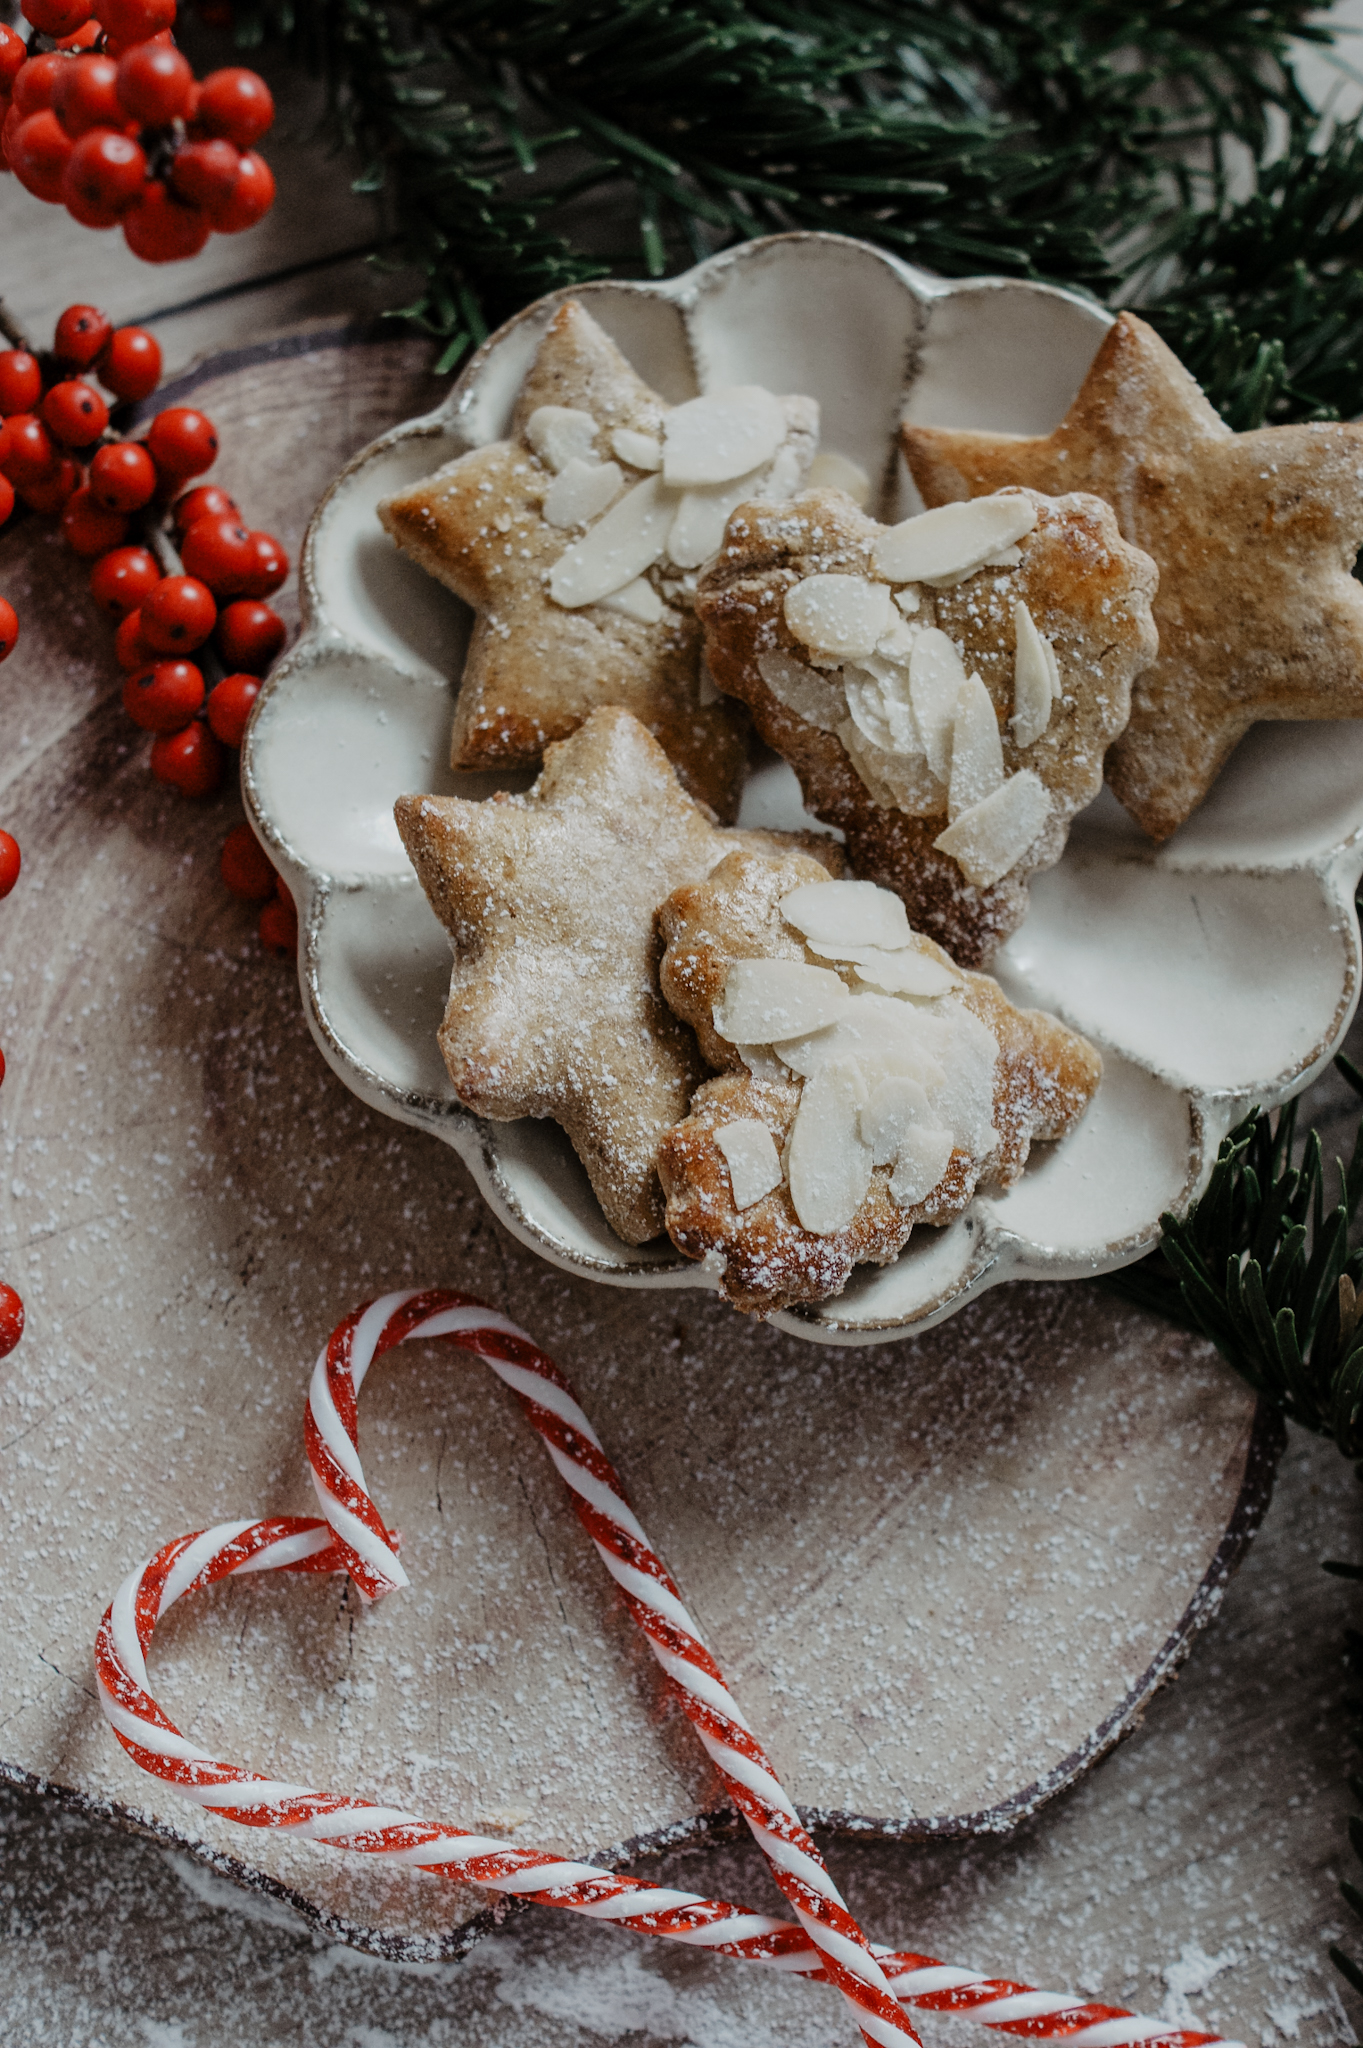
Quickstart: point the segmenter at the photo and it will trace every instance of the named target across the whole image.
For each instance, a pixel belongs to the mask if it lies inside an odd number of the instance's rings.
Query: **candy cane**
[[[624,1928],[754,1961],[835,1985],[851,2007],[864,2040],[880,2045],[918,2040],[904,2007],[965,2014],[998,2031],[1091,2048],[1159,2041],[1166,2048],[1216,2048],[1219,2037],[943,1964],[936,1959],[870,1944],[850,1913],[755,1734],[742,1715],[665,1567],[630,1509],[618,1477],[563,1374],[521,1329],[472,1298],[440,1289],[393,1293],[352,1313],[332,1335],[313,1372],[304,1423],[309,1464],[324,1518],[279,1518],[226,1524],[173,1541],[127,1578],[102,1620],[95,1650],[101,1702],[116,1736],[135,1763],[201,1807],[246,1825],[269,1827],[612,1922]],[[371,1600],[408,1584],[395,1541],[367,1490],[358,1449],[357,1394],[374,1359],[401,1342],[442,1339],[480,1356],[515,1395],[572,1494],[575,1509],[796,1915],[794,1922],[511,1845],[395,1809],[267,1778],[210,1756],[183,1737],[149,1692],[145,1656],[157,1622],[176,1600],[222,1578],[258,1571],[345,1571]]]

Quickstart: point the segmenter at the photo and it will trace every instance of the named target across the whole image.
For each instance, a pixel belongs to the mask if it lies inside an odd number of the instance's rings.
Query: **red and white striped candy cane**
[[[888,2045],[918,2039],[904,2007],[967,2014],[998,2031],[1092,2048],[1158,2041],[1166,2048],[1215,2048],[1219,2037],[945,1965],[933,1958],[871,1945],[853,1918],[628,1502],[615,1472],[563,1374],[518,1326],[467,1296],[433,1288],[393,1293],[352,1313],[333,1334],[313,1372],[305,1420],[307,1455],[325,1519],[288,1518],[226,1524],[171,1542],[125,1581],[103,1619],[95,1649],[101,1701],[118,1740],[137,1764],[204,1808],[247,1825],[286,1829],[307,1839],[400,1863],[831,1983],[844,1994],[865,2041]],[[357,1393],[373,1360],[402,1341],[442,1339],[479,1355],[513,1391],[571,1492],[574,1506],[797,1917],[795,1923],[483,1837],[408,1813],[267,1778],[209,1756],[182,1736],[149,1693],[145,1657],[156,1623],[177,1598],[226,1577],[259,1570],[346,1571],[371,1600],[408,1583],[394,1541],[366,1488],[358,1448]]]

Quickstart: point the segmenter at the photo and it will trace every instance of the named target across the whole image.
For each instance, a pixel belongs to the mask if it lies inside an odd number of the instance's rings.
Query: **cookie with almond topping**
[[[979,1186],[1009,1187],[1022,1173],[1033,1141],[1065,1137],[1082,1116],[1101,1078],[1101,1058],[1088,1042],[1043,1012],[1017,1010],[988,975],[960,971],[941,948],[909,926],[899,897],[868,882],[834,881],[805,853],[737,849],[704,880],[677,889],[660,910],[662,990],[720,1074],[694,1092],[688,1116],[664,1136],[657,1155],[669,1236],[686,1255],[721,1264],[720,1292],[737,1307],[757,1315],[841,1293],[857,1264],[892,1261],[919,1223],[944,1224],[961,1214]]]
[[[596,706],[619,703],[655,735],[689,790],[725,819],[734,816],[747,761],[748,719],[732,700],[718,699],[702,675],[699,632],[692,605],[697,570],[719,547],[730,511],[745,496],[790,497],[808,470],[817,443],[818,409],[812,400],[741,386],[671,407],[646,385],[582,305],[568,299],[554,311],[516,401],[507,438],[473,450],[379,503],[378,516],[396,544],[474,609],[476,616],[455,712],[450,758],[455,768],[500,771],[538,767],[545,745],[568,736]]]
[[[809,810],[844,833],[853,870],[899,894],[913,924],[967,966],[983,966],[1026,915],[1028,876],[1060,859],[1072,817],[1100,792],[1105,750],[1127,725],[1133,682],[1154,658],[1158,646],[1150,608],[1158,573],[1150,557],[1121,539],[1112,509],[1095,497],[1013,490],[937,509],[887,528],[876,524],[839,491],[815,490],[786,506],[744,505],[733,514],[721,553],[696,596],[709,667],[720,688],[749,705],[761,736],[796,768]]]

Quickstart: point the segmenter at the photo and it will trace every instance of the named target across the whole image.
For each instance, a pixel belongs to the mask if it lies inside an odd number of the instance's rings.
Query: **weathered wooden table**
[[[159,1538],[185,1421],[164,1398],[167,1359],[183,1355],[200,1392],[224,1377],[292,1414],[302,1358],[378,1262],[385,1283],[409,1268],[506,1296],[593,1390],[596,1417],[628,1442],[633,1479],[684,1534],[687,1508],[655,1433],[688,1404],[713,1414],[714,1375],[749,1357],[815,1436],[860,1404],[867,1457],[880,1450],[875,1407],[907,1385],[940,1407],[966,1363],[1034,1332],[989,1396],[1011,1429],[1050,1348],[1106,1351],[1110,1370],[1145,1343],[1167,1361],[1174,1397],[1160,1428],[1180,1429],[1179,1374],[1228,1419],[1248,1415],[1242,1392],[1202,1350],[1074,1295],[1049,1307],[1012,1289],[915,1350],[836,1362],[858,1379],[850,1396],[830,1381],[831,1361],[738,1328],[714,1303],[633,1305],[539,1269],[486,1220],[457,1161],[355,1106],[316,1060],[288,972],[258,955],[250,914],[221,895],[212,866],[235,800],[196,810],[155,789],[120,711],[106,633],[82,611],[81,575],[58,547],[21,550],[28,588],[9,587],[0,537],[0,588],[45,621],[52,672],[12,661],[0,675],[0,784],[7,820],[45,854],[0,922],[0,1035],[13,1066],[0,1106],[9,1200],[0,1216],[0,1268],[29,1294],[34,1329],[0,1389],[17,1421],[0,1444],[13,1476],[0,1510],[17,1526],[58,1479],[33,1545],[49,1557],[14,1561],[8,1593],[25,1583],[25,1644],[51,1619],[49,1678],[9,1673],[0,1757],[34,1745],[59,1783],[89,1782],[93,1723],[62,1590],[81,1569],[100,1587],[126,1567],[129,1517],[110,1510],[89,1419],[125,1440],[156,1430],[163,1482],[131,1523]],[[1290,1445],[1264,1535],[1180,1685],[1100,1772],[1004,1840],[829,1846],[834,1868],[873,1935],[1262,2039],[1332,2042],[1352,2034],[1323,1950],[1346,1852],[1341,1646],[1349,1598],[1317,1565],[1356,1523],[1354,1481],[1332,1452],[1301,1439]],[[284,1908],[90,1815],[17,1790],[0,1807],[12,1964],[0,1993],[5,2041],[150,2042],[153,2048],[349,2040],[368,2048],[477,2038],[504,2048],[576,2042],[824,2044],[844,2029],[829,1995],[543,1915],[522,1917],[459,1964],[388,1965],[328,1944]],[[265,418],[226,447],[222,476],[295,547],[320,480],[379,427],[430,402],[425,349],[412,342],[337,351],[404,281],[376,279],[352,254],[372,225],[308,137],[312,101],[290,85],[272,150],[283,199],[264,227],[185,266],[152,273],[9,186],[0,195],[4,296],[39,333],[73,295],[156,325],[172,376],[208,347],[250,349]],[[750,1674],[798,1772],[884,1784],[883,1707],[863,1684],[830,1758],[800,1753],[802,1675],[781,1662],[780,1602],[809,1588],[758,1576],[762,1647]],[[735,1844],[673,1852],[673,1881],[760,1901],[769,1894],[757,1857]],[[877,1614],[828,1614],[815,1689],[821,1700],[865,1660]],[[668,1357],[661,1423],[611,1407],[633,1354]],[[297,1449],[286,1431],[276,1501],[212,1500],[211,1513],[295,1504]],[[984,1525],[945,1488],[935,1540],[958,1548]],[[287,331],[296,406],[269,383],[271,337]],[[71,1408],[66,1420],[46,1401],[42,1345]],[[141,1414],[127,1391],[148,1368],[162,1392]],[[1240,1487],[1243,1445],[1211,1508]],[[314,362],[324,418],[297,379]],[[743,1689],[741,1605],[730,1658]],[[117,1381],[122,1412],[109,1415],[100,1380]],[[108,1363],[119,1339],[146,1354]],[[1062,1661],[1056,1698],[1075,1693]]]

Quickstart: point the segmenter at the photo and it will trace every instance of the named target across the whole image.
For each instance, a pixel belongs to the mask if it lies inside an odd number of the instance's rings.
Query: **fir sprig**
[[[912,5],[894,0],[237,0],[238,36],[246,45],[279,34],[327,81],[334,128],[365,160],[361,185],[383,203],[387,261],[415,268],[423,283],[407,314],[444,338],[446,368],[512,309],[547,290],[605,274],[660,275],[741,239],[791,228],[825,228],[861,237],[943,274],[1000,273],[1069,283],[1116,301],[1136,296],[1237,426],[1338,413],[1363,357],[1363,287],[1357,278],[1363,165],[1352,133],[1322,152],[1290,67],[1292,40],[1330,41],[1317,11],[1296,0],[1162,0],[1137,8],[1074,0]],[[1256,185],[1249,199],[1232,196],[1237,162]]]

